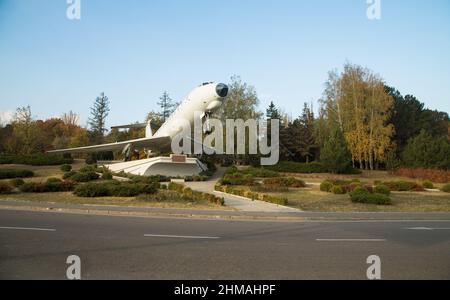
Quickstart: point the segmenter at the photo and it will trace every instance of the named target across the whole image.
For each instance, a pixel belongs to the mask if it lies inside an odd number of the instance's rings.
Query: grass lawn
[[[450,212],[450,194],[438,192],[393,192],[391,195],[392,205],[387,206],[357,203],[352,203],[348,195],[336,195],[319,191],[314,189],[291,189],[289,192],[275,195],[283,196],[288,198],[288,206],[295,207],[307,211],[340,212]]]
[[[224,206],[215,205],[207,201],[198,201],[192,202],[184,199],[176,193],[169,191],[161,190],[155,195],[149,195],[134,197],[105,197],[85,198],[76,196],[71,192],[43,193],[18,193],[6,195],[0,195],[0,202],[7,200],[16,200],[57,203],[78,204],[107,205],[130,206],[164,208],[181,208],[202,209],[225,210],[230,210],[231,208]]]

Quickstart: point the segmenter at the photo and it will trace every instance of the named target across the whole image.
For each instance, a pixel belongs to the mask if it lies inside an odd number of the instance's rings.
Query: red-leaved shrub
[[[413,178],[415,178],[423,180],[429,180],[436,183],[445,183],[450,182],[450,171],[433,169],[417,168],[416,169],[410,168],[399,168],[394,174],[398,176]]]

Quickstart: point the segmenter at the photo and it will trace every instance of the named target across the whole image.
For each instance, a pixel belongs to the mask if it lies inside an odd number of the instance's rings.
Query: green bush
[[[327,181],[323,181],[320,185],[320,190],[324,192],[331,192],[331,190],[334,184],[330,181],[326,180]]]
[[[351,193],[350,192],[350,197],[352,202],[359,203],[371,204],[382,205],[390,205],[391,203],[391,199],[387,195],[376,193],[371,193],[366,190],[362,189],[358,189]]]
[[[57,178],[48,178],[46,182],[47,183],[61,183],[62,181],[61,179]]]
[[[327,173],[327,170],[320,162],[302,163],[290,161],[281,161],[277,164],[272,166],[267,166],[263,168],[267,168],[266,169],[278,172],[307,174],[316,173]]]
[[[111,187],[105,184],[93,183],[87,183],[77,186],[75,189],[74,194],[79,197],[100,197],[111,196]]]
[[[77,173],[76,171],[68,171],[70,172],[66,172],[62,177],[64,179],[68,179]]]
[[[263,194],[262,201],[263,201],[280,205],[287,205],[288,203],[288,202],[287,198],[283,197],[270,196],[270,195],[265,194],[264,196]]]
[[[14,178],[16,179],[11,179],[9,182],[12,186],[17,187],[19,187],[25,183],[25,181],[23,179],[19,178]]]
[[[32,177],[34,176],[34,172],[29,170],[9,169],[0,169],[0,179],[4,179],[21,178],[25,178]]]
[[[331,188],[331,192],[334,194],[345,194],[345,191],[343,187],[339,185],[335,185]]]
[[[102,174],[101,178],[104,180],[112,180],[113,178],[113,174],[109,171],[104,171]]]
[[[99,175],[96,173],[92,171],[87,171],[89,172],[77,172],[71,176],[68,178],[76,182],[87,182],[91,181],[96,180],[99,178]]]
[[[443,186],[441,190],[444,192],[449,193],[450,193],[450,184],[447,184]]]
[[[75,186],[75,182],[68,180],[64,181],[62,181],[58,182],[52,181],[44,183],[30,182],[28,182],[24,184],[19,187],[20,191],[26,193],[36,193],[59,192],[65,192],[73,190]]]
[[[64,172],[68,172],[72,170],[72,166],[69,164],[63,164],[62,166],[61,164],[60,170]]]
[[[254,177],[264,178],[279,177],[280,175],[278,172],[263,168],[250,167],[237,172],[244,174],[245,175],[250,175]]]
[[[434,189],[434,185],[431,181],[427,180],[425,181],[424,181],[422,185],[423,185],[424,188],[429,189]]]
[[[9,185],[5,183],[1,182],[0,183],[0,194],[8,194],[12,193],[13,188]]]
[[[247,174],[237,173],[238,172],[231,174],[226,174],[222,179],[222,183],[225,185],[245,185],[250,186],[254,184],[254,179],[252,175],[251,174]]]
[[[384,185],[377,185],[376,187],[375,185],[374,191],[375,193],[382,194],[389,196],[391,193],[391,192],[388,186]]]
[[[392,191],[424,191],[424,190],[423,186],[414,182],[400,181],[396,181],[398,182],[383,182],[383,185],[387,186]]]
[[[51,155],[41,154],[25,155],[27,156],[21,155],[8,155],[2,154],[4,155],[0,155],[0,164],[20,164],[38,166],[56,165],[69,164],[73,163],[73,159],[65,157],[61,155]]]
[[[304,181],[296,179],[297,178],[291,177],[280,177],[276,178],[269,178],[264,180],[264,184],[269,186],[280,187],[287,187],[298,188],[305,187],[306,185]]]
[[[46,187],[44,183],[28,182],[19,187],[20,191],[26,193],[42,193],[46,192]]]
[[[251,191],[262,193],[282,193],[289,192],[289,188],[285,186],[269,185],[262,185],[258,184],[250,187]]]

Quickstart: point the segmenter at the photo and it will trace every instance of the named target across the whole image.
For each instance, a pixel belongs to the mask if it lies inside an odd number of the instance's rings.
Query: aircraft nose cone
[[[228,94],[229,89],[227,85],[222,83],[218,83],[220,84],[217,84],[216,88],[216,92],[221,98],[222,96],[222,98],[227,96]]]

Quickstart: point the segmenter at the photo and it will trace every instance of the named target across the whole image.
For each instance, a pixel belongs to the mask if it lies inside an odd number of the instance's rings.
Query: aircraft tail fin
[[[152,130],[151,123],[149,120],[146,125],[145,136],[147,138],[151,138],[153,135]]]

